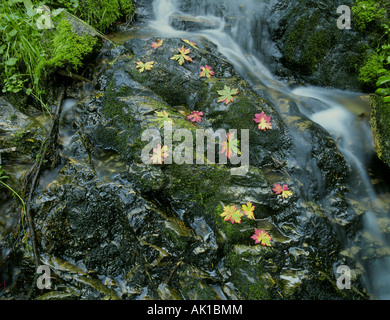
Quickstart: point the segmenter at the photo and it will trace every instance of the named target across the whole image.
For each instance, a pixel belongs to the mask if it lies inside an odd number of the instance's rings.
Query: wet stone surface
[[[275,110],[271,103],[256,94],[211,44],[204,40],[197,42],[199,49],[191,48],[192,63],[181,65],[170,59],[184,43],[181,39],[166,39],[163,46],[156,51],[149,46],[157,39],[144,40],[134,39],[111,51],[106,51],[101,57],[107,61],[97,78],[98,90],[69,110],[62,124],[70,131],[69,143],[61,147],[61,164],[55,174],[37,189],[32,204],[41,261],[50,266],[55,278],[50,292],[33,290],[31,297],[45,299],[318,299],[368,298],[358,278],[352,284],[354,290],[342,291],[336,287],[338,265],[347,263],[353,269],[355,265],[354,257],[342,256],[343,244],[336,231],[348,227],[353,235],[354,212],[343,207],[342,180],[331,173],[345,171],[345,163],[326,132],[313,125],[305,133],[307,142],[328,141],[306,155],[318,168],[317,174],[326,184],[326,188],[312,191],[314,195],[303,197],[296,196],[305,189],[304,168],[293,168],[288,163],[297,163],[292,136],[296,134]],[[145,129],[158,129],[155,111],[167,111],[173,121],[173,129],[185,128],[194,134],[196,129],[250,129],[250,168],[244,176],[231,175],[231,164],[178,165],[149,165],[141,162],[141,150],[148,143],[140,139]],[[225,223],[221,215],[224,206],[245,204],[250,200],[255,206],[255,220],[243,218],[241,224]],[[10,296],[22,297],[28,294],[22,290],[23,283],[33,283],[33,269],[19,267]],[[240,93],[234,101],[227,106],[217,102],[217,92],[225,85],[238,88]],[[262,111],[272,116],[273,130],[259,131],[253,120],[254,114]],[[266,230],[272,237],[271,247],[256,246],[251,238],[255,228]],[[287,183],[296,194],[283,200],[272,192],[273,183]],[[185,118],[192,110],[203,111],[205,116],[200,124],[192,124]],[[215,77],[209,80],[199,77],[200,65],[213,65]],[[155,68],[140,74],[135,66],[140,61],[155,61]],[[21,261],[32,261],[32,255],[21,247],[18,251]],[[338,224],[337,215],[345,217],[342,224]],[[295,120],[303,116],[295,114]]]

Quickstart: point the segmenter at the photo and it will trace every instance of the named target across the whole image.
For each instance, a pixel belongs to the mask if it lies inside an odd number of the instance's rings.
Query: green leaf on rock
[[[171,59],[173,60],[177,60],[178,61],[180,65],[182,65],[186,62],[185,61],[193,62],[192,58],[187,55],[190,53],[191,49],[185,49],[183,44],[183,46],[179,49],[178,48],[179,54],[174,55]]]
[[[229,103],[234,101],[234,97],[233,96],[238,94],[238,89],[232,89],[229,87],[225,85],[223,90],[221,90],[217,91],[220,96],[220,97],[218,100],[218,102],[225,102],[226,105],[230,104]]]
[[[141,73],[145,71],[146,70],[151,70],[154,66],[154,61],[151,61],[144,63],[142,61],[138,61],[137,64],[136,69],[139,69],[140,74]]]

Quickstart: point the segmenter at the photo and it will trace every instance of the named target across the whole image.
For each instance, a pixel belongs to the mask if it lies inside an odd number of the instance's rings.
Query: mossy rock
[[[370,119],[370,125],[373,133],[374,143],[374,148],[377,155],[379,159],[383,161],[390,168],[390,103],[384,103],[383,99],[384,98],[376,95],[371,95],[370,100],[372,108]]]
[[[364,59],[368,41],[368,37],[363,35],[353,28],[348,30],[341,30],[337,28],[337,19],[341,16],[335,12],[339,4],[333,1],[323,1],[319,3],[311,0],[300,0],[284,5],[280,3],[274,7],[275,22],[271,22],[272,37],[281,53],[281,57],[275,60],[274,71],[279,75],[292,81],[314,85],[325,86],[354,90],[361,90],[358,80],[360,64]],[[352,7],[353,1],[349,0],[342,4]]]

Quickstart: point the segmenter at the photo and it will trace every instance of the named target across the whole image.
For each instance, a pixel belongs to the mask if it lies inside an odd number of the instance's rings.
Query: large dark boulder
[[[288,2],[278,1],[274,7],[272,16],[270,20],[271,37],[280,52],[280,56],[274,57],[273,70],[276,75],[289,79],[293,82],[351,90],[362,90],[357,80],[359,75],[359,69],[368,47],[368,40],[356,30],[352,16],[352,29],[337,29],[337,19],[341,16],[336,10],[341,4],[336,1],[325,1],[300,0]],[[353,0],[349,0],[341,3],[352,8]]]
[[[355,272],[351,290],[337,289],[337,267],[345,263],[353,270],[357,267],[354,258],[343,254],[344,243],[339,231],[354,233],[360,221],[359,213],[350,208],[343,197],[348,170],[335,142],[326,131],[301,114],[295,104],[280,101],[283,117],[270,102],[260,96],[217,51],[214,45],[203,39],[196,39],[197,49],[178,39],[164,39],[163,46],[155,50],[150,47],[155,38],[147,40],[131,39],[122,46],[107,50],[100,55],[105,64],[97,69],[98,89],[66,113],[63,124],[69,137],[62,151],[62,165],[40,182],[32,204],[42,263],[49,265],[55,275],[50,292],[34,291],[33,297],[44,299],[319,299],[367,298],[359,273]],[[197,129],[249,130],[250,164],[247,171],[235,176],[233,164],[145,164],[140,156],[147,142],[141,139],[146,129],[159,130],[156,112],[167,111],[173,121],[172,130],[187,129],[194,137]],[[241,206],[249,201],[255,206],[255,220],[243,218],[241,224],[225,222],[221,216],[224,206]],[[270,248],[256,245],[251,238],[255,228],[266,230],[272,237]],[[218,103],[218,92],[226,85],[240,91],[231,104]],[[262,111],[271,116],[273,129],[261,132],[252,118]],[[180,65],[170,58],[183,46],[189,49],[193,62]],[[294,195],[285,200],[271,191],[274,183],[288,184]],[[22,283],[32,276],[31,269],[15,277],[15,288],[23,295]],[[200,66],[208,64],[216,73],[210,80],[199,77]],[[202,123],[191,124],[185,117],[195,110],[204,112]],[[138,61],[154,61],[154,69],[141,73],[135,68]],[[22,251],[26,260],[31,259],[31,253]],[[180,142],[173,142],[173,148],[178,147]]]

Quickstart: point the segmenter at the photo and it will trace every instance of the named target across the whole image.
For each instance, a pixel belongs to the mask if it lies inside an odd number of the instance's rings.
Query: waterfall
[[[217,45],[218,49],[252,85],[254,83],[261,88],[261,93],[266,98],[270,98],[275,94],[295,102],[301,112],[328,131],[337,143],[341,152],[351,169],[355,178],[350,183],[351,194],[355,194],[357,201],[363,194],[369,201],[368,208],[364,215],[364,226],[362,232],[366,232],[376,239],[379,247],[386,248],[390,247],[390,241],[382,235],[378,221],[378,216],[385,216],[389,213],[381,208],[379,199],[368,174],[368,164],[373,155],[373,144],[371,131],[367,121],[357,121],[357,114],[350,111],[348,106],[341,101],[341,97],[359,98],[359,94],[334,89],[312,88],[298,88],[292,91],[283,83],[276,80],[269,68],[269,62],[271,58],[279,53],[270,39],[269,26],[270,11],[277,0],[244,0],[240,1],[222,0],[154,0],[153,5],[155,19],[148,24],[159,36],[174,37],[188,37],[203,36]],[[390,299],[390,260],[389,255],[383,257],[372,260],[366,258],[364,263],[368,276],[368,286],[376,299]],[[207,22],[208,27],[200,28],[196,30],[179,30],[174,27],[175,19],[185,20],[190,17],[192,21]],[[361,248],[361,256],[367,256],[370,249]],[[305,105],[311,105],[309,110]]]
[[[215,26],[215,29],[203,32],[207,34],[218,33],[217,39],[225,38],[227,47],[232,46],[239,48],[245,52],[255,55],[261,60],[263,64],[267,65],[272,54],[275,55],[278,51],[270,39],[270,34],[269,25],[267,21],[273,4],[277,0],[250,0],[242,1],[208,0],[190,1],[182,0],[155,0],[153,4],[155,19],[150,25],[163,33],[167,33],[172,35],[177,32],[172,26],[172,15],[196,17],[195,19],[212,22]]]

